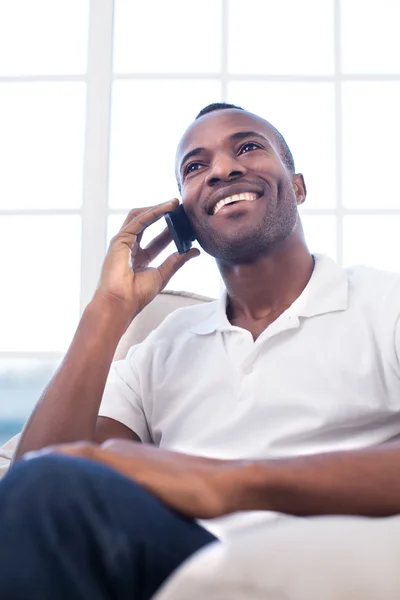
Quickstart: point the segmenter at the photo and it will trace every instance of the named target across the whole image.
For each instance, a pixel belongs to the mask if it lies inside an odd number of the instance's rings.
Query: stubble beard
[[[193,222],[197,238],[203,250],[215,258],[219,262],[223,263],[240,264],[252,263],[262,256],[268,255],[282,244],[292,233],[296,226],[298,219],[298,212],[295,194],[291,183],[286,182],[279,189],[275,200],[260,198],[256,202],[263,201],[267,203],[263,218],[250,227],[237,227],[237,233],[228,237],[218,236],[217,232],[209,228],[207,222]],[[240,214],[235,217],[240,220]]]

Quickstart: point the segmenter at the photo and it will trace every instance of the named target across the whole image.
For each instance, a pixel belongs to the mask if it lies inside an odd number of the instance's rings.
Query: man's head
[[[282,135],[267,121],[236,106],[218,102],[202,109],[181,140],[177,152],[176,172],[184,206],[192,223],[201,246],[217,259],[234,263],[252,262],[258,257],[270,252],[292,235],[298,220],[297,205],[305,200],[306,190],[302,175],[296,174],[293,157]]]

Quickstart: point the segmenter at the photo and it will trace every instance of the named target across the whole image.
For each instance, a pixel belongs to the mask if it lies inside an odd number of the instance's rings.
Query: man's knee
[[[141,522],[148,520],[153,521],[156,514],[171,512],[151,494],[135,482],[128,479],[106,465],[88,459],[49,454],[28,460],[21,460],[14,465],[0,484],[0,503],[3,515],[5,509],[9,508],[15,512],[17,508],[20,515],[25,511],[34,511],[38,514],[79,509],[91,511],[100,509],[112,519],[118,519],[118,514],[126,511],[129,504],[132,519]]]
[[[10,507],[18,505],[20,510],[23,505],[44,504],[51,500],[52,504],[78,495],[84,486],[84,481],[90,477],[89,473],[92,468],[88,461],[82,459],[52,454],[47,454],[36,458],[18,461],[9,471],[0,484],[0,503],[6,502]]]
[[[96,574],[106,579],[105,587],[111,585],[132,590],[147,590],[145,597],[150,597],[164,580],[191,554],[215,538],[191,520],[180,516],[139,485],[110,468],[90,460],[53,455],[18,462],[0,484],[0,540],[17,555],[24,549],[24,569],[32,568],[32,557],[36,557],[41,569],[50,560],[56,559],[58,567],[69,571],[73,566],[74,576],[67,579],[75,581],[86,568],[90,570],[95,556],[97,561]]]
[[[58,454],[44,453],[30,459],[21,459],[12,465],[7,474],[4,481],[16,482],[22,479],[27,483],[42,480],[45,482],[49,480],[56,481],[61,475],[64,479],[66,475],[75,477],[77,472],[81,471],[82,460],[74,457],[65,456]]]
[[[19,461],[0,484],[0,513],[4,516],[7,512],[11,521],[28,524],[32,527],[41,529],[56,526],[68,527],[69,533],[81,529],[83,522],[86,529],[104,537],[115,536],[112,532],[123,531],[126,538],[145,545],[149,543],[156,547],[167,544],[168,548],[173,546],[172,541],[179,537],[179,541],[176,545],[183,556],[189,555],[193,548],[197,548],[216,539],[212,535],[198,526],[196,522],[179,515],[138,484],[105,465],[91,460],[57,455],[46,455],[41,457]]]
[[[15,589],[14,578],[18,589],[24,590],[18,597],[27,597],[28,583],[16,573],[16,563],[22,571],[36,586],[44,598],[61,597],[77,597],[70,590],[81,590],[79,597],[107,598],[106,590],[127,587],[132,578],[131,570],[133,558],[137,555],[141,561],[141,538],[131,528],[131,540],[126,534],[126,529],[135,525],[135,515],[141,513],[127,500],[125,510],[118,506],[119,500],[128,497],[136,485],[110,468],[90,460],[56,455],[45,455],[40,457],[21,461],[15,464],[0,484],[0,554],[6,548],[7,558],[0,566],[0,597],[11,597],[8,589]],[[128,567],[124,574],[121,564]]]

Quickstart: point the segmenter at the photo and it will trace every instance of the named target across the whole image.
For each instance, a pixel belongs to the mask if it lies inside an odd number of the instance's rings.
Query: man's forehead
[[[207,147],[214,142],[218,142],[237,132],[251,130],[261,134],[268,138],[273,143],[275,140],[275,135],[270,125],[267,121],[256,115],[243,110],[233,109],[220,109],[207,114],[192,123],[185,132],[178,145],[177,152],[177,160],[193,148],[200,147]]]

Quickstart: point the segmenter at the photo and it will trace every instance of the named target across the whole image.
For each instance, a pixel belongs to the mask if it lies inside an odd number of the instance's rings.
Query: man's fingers
[[[129,214],[120,231],[122,233],[126,232],[136,235],[140,233],[146,228],[155,222],[168,212],[173,210],[177,207],[179,202],[177,199],[174,199],[155,206],[149,207],[146,209],[133,209]]]
[[[180,254],[177,252],[169,256],[158,268],[163,280],[163,289],[175,273],[187,262],[191,259],[195,257],[200,255],[200,251],[196,248],[191,248],[188,252],[184,254]]]
[[[135,218],[139,215],[155,207],[153,206],[149,206],[147,207],[137,208],[130,210],[123,223],[120,229],[121,232],[134,218]]]
[[[149,243],[143,250],[148,259],[150,264],[172,241],[172,237],[167,227],[165,229],[152,240]]]

